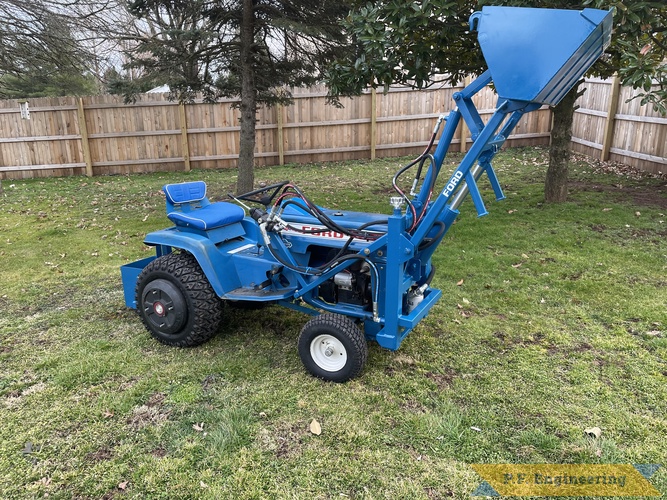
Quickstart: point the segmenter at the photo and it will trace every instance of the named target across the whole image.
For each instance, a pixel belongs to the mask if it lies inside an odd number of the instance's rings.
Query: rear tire
[[[298,342],[298,351],[305,368],[314,376],[328,381],[345,382],[360,375],[367,359],[368,353],[368,347],[363,333],[350,318],[336,314],[324,314],[311,319],[302,330]]]
[[[171,253],[156,259],[143,269],[137,280],[136,297],[137,308],[142,322],[153,337],[163,344],[180,347],[191,347],[199,345],[211,339],[218,331],[222,318],[223,304],[214,291],[194,256],[188,253]]]

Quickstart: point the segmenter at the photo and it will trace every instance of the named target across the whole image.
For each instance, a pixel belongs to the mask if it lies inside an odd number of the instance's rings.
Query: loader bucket
[[[477,27],[479,42],[498,94],[501,98],[552,105],[557,104],[586,72],[609,45],[612,28],[612,12],[595,9],[567,10],[486,6],[471,17],[471,27]]]

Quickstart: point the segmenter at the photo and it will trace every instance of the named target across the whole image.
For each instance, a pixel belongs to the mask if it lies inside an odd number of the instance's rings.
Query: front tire
[[[180,347],[191,347],[199,345],[211,339],[218,331],[222,318],[223,304],[214,291],[194,256],[187,253],[171,253],[156,259],[146,266],[138,277],[135,294],[138,312],[143,323],[152,336],[163,344]]]
[[[298,351],[305,368],[313,375],[324,380],[338,382],[345,382],[360,375],[367,359],[368,353],[367,343],[362,332],[350,318],[336,314],[324,314],[314,318],[307,323],[302,330],[298,342]]]

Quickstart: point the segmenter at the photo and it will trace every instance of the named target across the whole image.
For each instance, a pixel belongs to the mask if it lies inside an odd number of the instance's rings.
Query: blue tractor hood
[[[502,98],[551,105],[556,105],[598,58],[610,43],[612,27],[612,12],[598,9],[568,10],[487,6],[472,15],[470,20],[471,28],[478,30],[478,40],[498,94]]]

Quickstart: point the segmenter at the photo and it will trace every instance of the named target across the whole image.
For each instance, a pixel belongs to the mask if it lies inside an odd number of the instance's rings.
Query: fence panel
[[[44,98],[30,101],[30,120],[21,119],[19,100],[8,100],[0,101],[0,173],[16,178],[26,178],[42,176],[82,174],[86,168],[81,147],[77,116],[76,98]]]
[[[30,99],[30,120],[21,119],[18,100],[0,101],[0,179],[68,175],[95,175],[184,170],[191,168],[234,168],[237,164],[240,131],[239,110],[234,100],[206,103],[200,100],[183,105],[168,100],[166,94],[145,94],[129,105],[116,96]],[[419,154],[427,143],[437,117],[453,108],[452,94],[463,87],[442,86],[423,90],[392,88],[386,94],[367,92],[355,98],[342,98],[342,108],[326,105],[326,88],[292,89],[294,100],[289,106],[258,109],[255,160],[258,165],[328,161]],[[615,104],[613,81],[590,79],[586,81],[587,92],[579,99],[573,129],[573,149],[590,155],[625,162],[650,171],[664,171],[667,161],[667,120],[636,100],[628,101],[633,91],[621,88],[614,112],[609,113],[610,102]],[[507,142],[508,146],[548,145],[551,128],[551,111],[546,107],[524,116]],[[473,98],[483,119],[487,119],[497,103],[494,92],[486,88]],[[466,126],[459,126],[452,145],[453,150],[466,149],[472,143]]]
[[[614,98],[614,79],[605,80],[592,78],[585,81],[586,93],[576,101],[580,107],[575,113],[573,129],[573,149],[595,158],[620,162],[654,173],[667,171],[667,117],[663,117],[650,106],[641,106],[640,99],[632,99],[638,93],[630,88],[617,88],[618,95]],[[609,143],[605,152],[605,129],[609,127]]]

